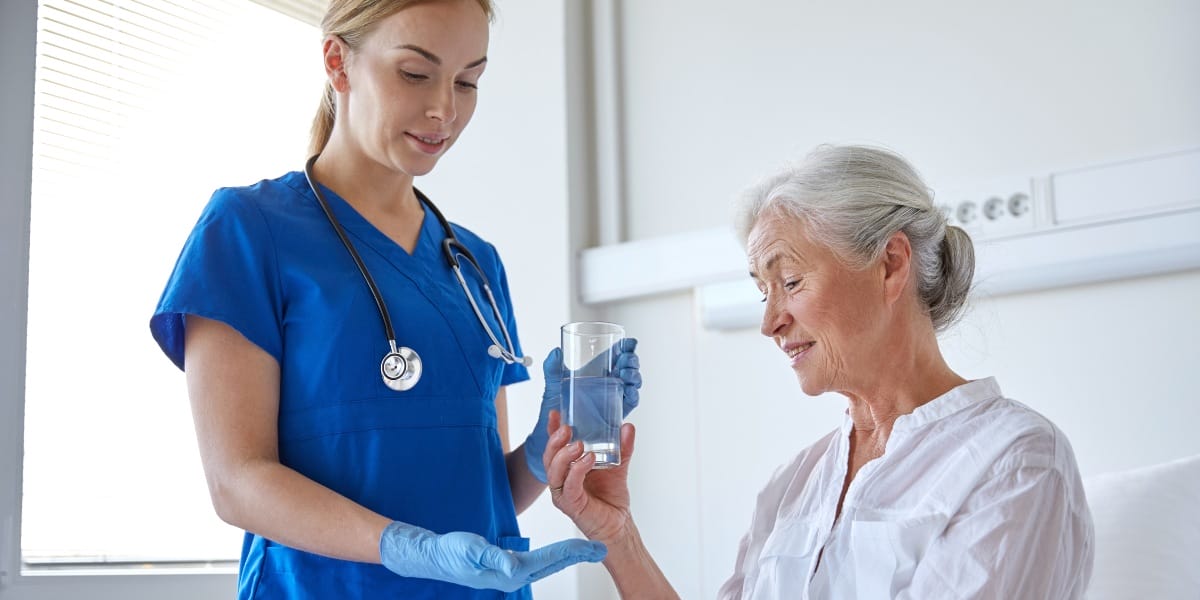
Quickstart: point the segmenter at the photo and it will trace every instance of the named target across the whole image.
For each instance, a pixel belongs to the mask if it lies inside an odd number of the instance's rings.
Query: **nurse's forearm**
[[[280,372],[276,359],[224,322],[188,315],[186,322],[186,375],[201,458],[214,508],[221,519],[235,526],[289,546],[332,557],[365,562],[379,562],[379,541],[383,530],[391,521],[354,503],[280,463],[278,428],[280,389]]]
[[[391,520],[359,505],[276,461],[264,459],[249,461],[235,468],[227,469],[223,476],[208,478],[214,504],[220,518],[232,525],[294,548],[334,558],[380,564],[379,548],[380,536]]]
[[[537,480],[530,471],[526,463],[524,444],[506,455],[505,460],[514,506],[518,515],[532,505],[545,489],[546,485]]]

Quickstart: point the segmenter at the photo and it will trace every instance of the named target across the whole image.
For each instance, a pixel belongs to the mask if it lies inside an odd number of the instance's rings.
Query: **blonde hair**
[[[333,35],[342,39],[352,51],[360,47],[363,40],[379,22],[405,8],[437,0],[331,0],[321,24],[322,38]],[[326,81],[320,103],[311,128],[308,156],[320,153],[328,142],[335,122],[336,104],[332,83]],[[495,9],[491,0],[476,0],[490,22],[494,19]]]
[[[804,221],[814,239],[832,249],[847,265],[859,269],[881,256],[891,235],[902,230],[910,240],[917,281],[917,292],[937,332],[943,331],[960,318],[972,284],[975,261],[973,242],[963,229],[948,224],[944,215],[933,203],[933,195],[914,168],[901,156],[885,149],[862,146],[820,145],[801,162],[781,169],[744,192],[736,207],[736,228],[743,246],[760,215],[773,209]]]

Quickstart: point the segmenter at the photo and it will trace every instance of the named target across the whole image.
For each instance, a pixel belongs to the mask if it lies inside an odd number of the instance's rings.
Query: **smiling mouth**
[[[787,351],[788,358],[794,358],[800,354],[806,351],[815,345],[815,342],[808,342],[810,343],[803,344],[792,349]]]
[[[435,146],[440,145],[448,139],[448,137],[432,138],[409,133],[408,135],[421,142],[425,144],[431,145]]]

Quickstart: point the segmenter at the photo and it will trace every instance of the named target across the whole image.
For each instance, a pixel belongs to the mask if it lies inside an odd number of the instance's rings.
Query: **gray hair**
[[[961,317],[974,275],[974,247],[968,234],[958,226],[948,225],[942,212],[933,205],[932,194],[913,167],[900,156],[888,150],[863,146],[821,145],[800,162],[781,169],[745,191],[737,202],[735,222],[740,241],[745,246],[751,230],[762,214],[773,210],[802,220],[815,242],[828,246],[849,268],[861,269],[881,256],[891,235],[902,230],[910,240],[918,295],[932,321],[935,331],[942,332]]]

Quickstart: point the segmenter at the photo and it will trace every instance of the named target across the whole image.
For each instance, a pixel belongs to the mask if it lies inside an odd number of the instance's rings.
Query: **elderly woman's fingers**
[[[571,436],[571,428],[561,423],[561,413],[556,410],[552,410],[549,414],[547,426],[548,436],[547,443],[542,455],[543,466],[546,470],[547,476],[547,482],[551,487],[555,487],[549,475],[549,470],[554,457],[562,447],[569,443]]]
[[[586,493],[583,487],[584,480],[594,465],[595,461],[595,454],[591,452],[582,452],[582,447],[580,447],[581,454],[569,463],[567,472],[557,504],[565,513],[572,514],[584,506],[586,499]]]
[[[561,420],[561,413],[557,410],[552,409],[549,414],[547,420],[547,432],[548,438],[554,438],[556,433],[560,432],[561,429],[567,429],[569,433],[569,427],[563,427]],[[558,448],[552,448],[548,439],[547,446],[543,452],[543,461],[548,463],[550,456],[551,458]]]
[[[549,476],[551,498],[554,505],[567,516],[573,519],[578,518],[586,504],[583,497],[581,482],[572,483],[572,473],[578,461],[587,456],[583,451],[583,442],[576,441],[569,444],[560,450],[555,456],[551,466],[553,474]]]
[[[635,426],[631,423],[624,423],[620,428],[621,458],[622,466],[627,468],[629,462],[633,455],[635,443],[636,433]]]
[[[552,435],[562,426],[561,419],[562,415],[560,410],[555,409],[551,409],[548,416],[547,423],[547,431],[548,435]]]
[[[570,443],[570,427],[563,426],[554,432],[549,438],[543,459],[547,475],[547,482],[552,494],[562,490],[571,462],[577,458],[582,452],[582,442]]]

